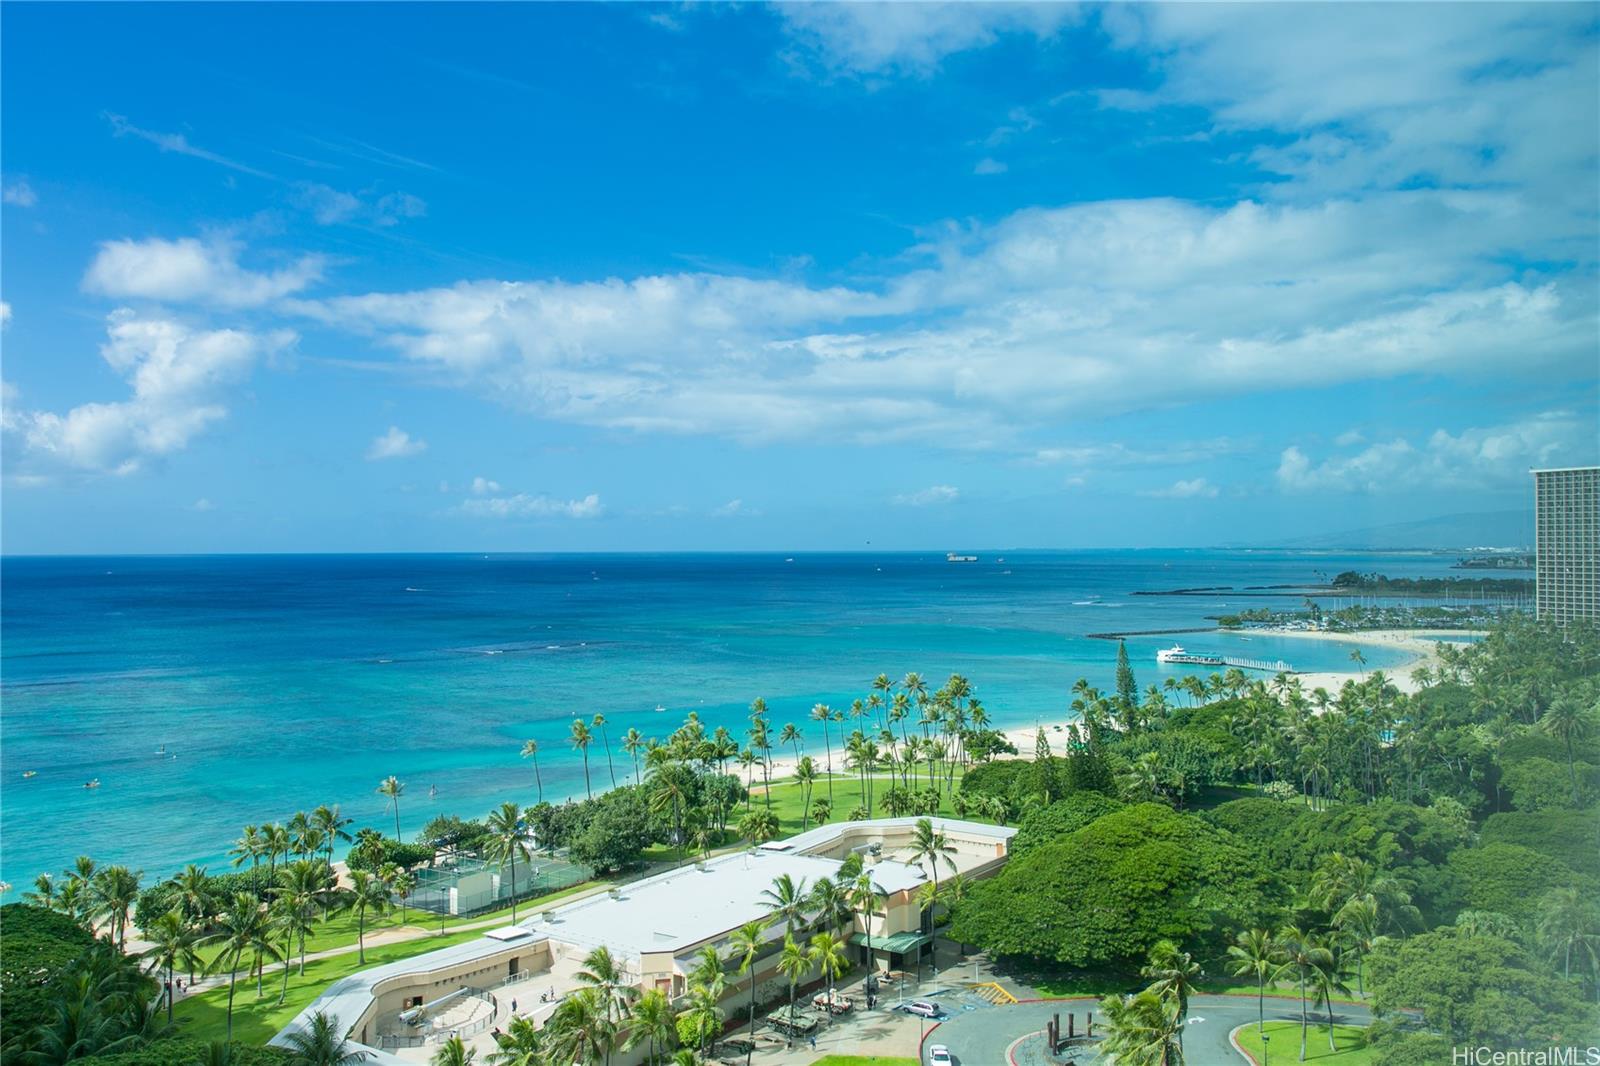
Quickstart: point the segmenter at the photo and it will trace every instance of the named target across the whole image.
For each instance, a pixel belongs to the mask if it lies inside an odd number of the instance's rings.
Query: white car
[[[953,1066],[954,1061],[948,1049],[945,1045],[936,1044],[931,1046],[928,1053],[928,1060],[929,1066]]]
[[[939,1007],[929,1001],[911,1001],[905,1005],[905,1009],[908,1013],[922,1017],[932,1019],[940,1017],[942,1013]]]

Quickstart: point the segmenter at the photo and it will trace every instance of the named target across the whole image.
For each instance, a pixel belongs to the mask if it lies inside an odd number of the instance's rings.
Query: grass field
[[[374,936],[380,932],[404,929],[441,935],[470,926],[502,920],[509,922],[513,910],[509,906],[495,911],[464,917],[444,917],[410,907],[406,908],[404,924],[398,909],[384,915],[367,914],[365,937],[370,955]],[[308,954],[357,944],[357,918],[353,912],[339,912],[318,923],[305,944]],[[516,904],[518,917],[526,916],[532,906],[540,906],[592,888],[600,882],[589,881],[554,893]],[[199,956],[208,964],[220,952],[220,947],[206,946],[199,949]]]
[[[801,819],[805,796],[800,785],[791,780],[773,781],[771,792],[773,809],[780,822],[780,836],[788,836],[816,826],[814,819]],[[835,822],[847,819],[850,811],[859,805],[865,806],[865,794],[860,778],[846,773],[836,773],[832,781],[832,810],[830,821]],[[898,782],[893,778],[880,776],[869,782],[873,801],[872,817],[886,817],[880,805],[884,793]],[[829,797],[828,779],[820,779],[813,786],[810,797],[813,804],[816,800]],[[752,806],[758,808],[764,804],[765,792],[758,773],[751,799]],[[950,792],[943,789],[942,779],[940,783],[944,798],[939,814],[953,817],[955,813],[950,801]],[[958,789],[962,775],[958,770],[953,779]],[[918,791],[927,785],[924,771]],[[737,816],[729,820],[736,823]]]
[[[240,973],[235,993],[234,1040],[257,1044],[264,1043],[332,982],[368,967],[399,960],[482,937],[484,929],[459,929],[460,925],[510,915],[509,909],[466,919],[450,919],[443,933],[430,923],[430,935],[378,947],[368,947],[364,965],[355,952],[307,962],[303,977],[296,966],[291,967],[288,983],[288,994],[280,1007],[277,998],[283,987],[282,972],[268,972],[263,985],[264,995],[257,999],[255,980]],[[225,985],[179,1001],[174,1012],[180,1035],[207,1040],[225,1039],[228,990]],[[519,916],[549,902],[581,891],[585,886],[574,887],[517,905]],[[354,944],[355,934],[352,922],[348,942]],[[308,938],[308,952],[314,950]]]
[[[1375,1060],[1373,1050],[1367,1046],[1364,1029],[1358,1027],[1334,1025],[1335,1052],[1329,1051],[1326,1025],[1311,1027],[1306,1034],[1306,1062],[1326,1066],[1370,1066]],[[1266,1028],[1270,1057],[1264,1056],[1262,1043],[1254,1025],[1247,1026],[1237,1034],[1239,1042],[1258,1064],[1276,1062],[1287,1063],[1299,1062],[1300,1025],[1295,1022],[1268,1022]]]

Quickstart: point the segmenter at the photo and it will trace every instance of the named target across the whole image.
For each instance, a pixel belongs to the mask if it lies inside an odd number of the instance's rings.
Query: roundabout
[[[1088,1012],[1093,1011],[1095,1037],[1100,1035],[1103,1018],[1097,997],[1079,997],[1070,999],[1025,1001],[1013,1004],[964,1010],[929,1031],[922,1042],[924,1062],[927,1048],[939,1043],[949,1048],[955,1066],[1097,1066],[1103,1061],[1092,1044],[1072,1047],[1051,1057],[1043,1034],[1050,1022],[1058,1017],[1063,1035],[1067,1032],[1069,1014],[1074,1016],[1074,1035],[1083,1036]],[[1248,1060],[1230,1043],[1229,1034],[1237,1027],[1257,1022],[1257,1004],[1255,996],[1198,995],[1191,998],[1184,1036],[1185,1060],[1190,1066],[1240,1066]],[[1300,1021],[1300,1002],[1296,999],[1267,997],[1265,1012],[1267,1021]],[[1335,1024],[1365,1026],[1372,1018],[1366,1006],[1336,1003],[1334,1011]],[[1314,1040],[1326,1024],[1326,1012],[1318,1012],[1310,1016]],[[1281,1059],[1286,1063],[1295,1061],[1297,1047]],[[1272,1061],[1280,1061],[1275,1040]]]

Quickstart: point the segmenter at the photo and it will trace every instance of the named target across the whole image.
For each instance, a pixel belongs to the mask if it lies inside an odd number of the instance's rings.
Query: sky
[[[1588,4],[1026,6],[1005,4],[8,5],[0,9],[0,546],[6,553],[925,549],[1253,544],[1446,514],[1530,507],[1529,467],[1593,464],[1600,449],[1600,9]]]

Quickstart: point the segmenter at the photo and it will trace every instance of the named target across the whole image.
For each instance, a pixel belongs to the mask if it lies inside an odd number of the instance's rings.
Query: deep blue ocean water
[[[617,741],[630,726],[663,737],[691,710],[742,735],[750,700],[764,696],[776,723],[795,721],[821,746],[805,714],[816,701],[848,706],[879,672],[919,671],[935,686],[953,671],[967,675],[999,727],[1064,716],[1077,677],[1109,689],[1117,645],[1086,633],[1207,625],[1203,616],[1260,605],[1298,605],[1298,598],[1130,596],[1136,590],[1316,582],[1344,569],[1380,570],[1394,576],[1446,575],[1449,557],[1191,551],[983,553],[978,564],[947,564],[942,554],[663,555],[236,556],[0,559],[0,877],[22,890],[38,872],[59,870],[81,852],[163,875],[193,860],[219,866],[243,824],[277,820],[327,801],[365,825],[393,826],[376,785],[391,773],[406,783],[400,818],[408,834],[441,811],[475,817],[507,798],[534,802],[533,772],[518,752],[525,737],[538,738],[546,799],[583,792],[581,761],[565,741],[572,717],[605,713],[619,782],[630,766]],[[1348,649],[1301,640],[1188,633],[1180,638],[1188,649],[1287,660],[1302,670],[1349,669]],[[1127,640],[1141,687],[1182,668],[1157,668],[1153,654],[1175,638],[1152,636]],[[595,787],[610,783],[600,743],[590,750]],[[1397,666],[1399,653],[1371,649],[1368,669]]]

